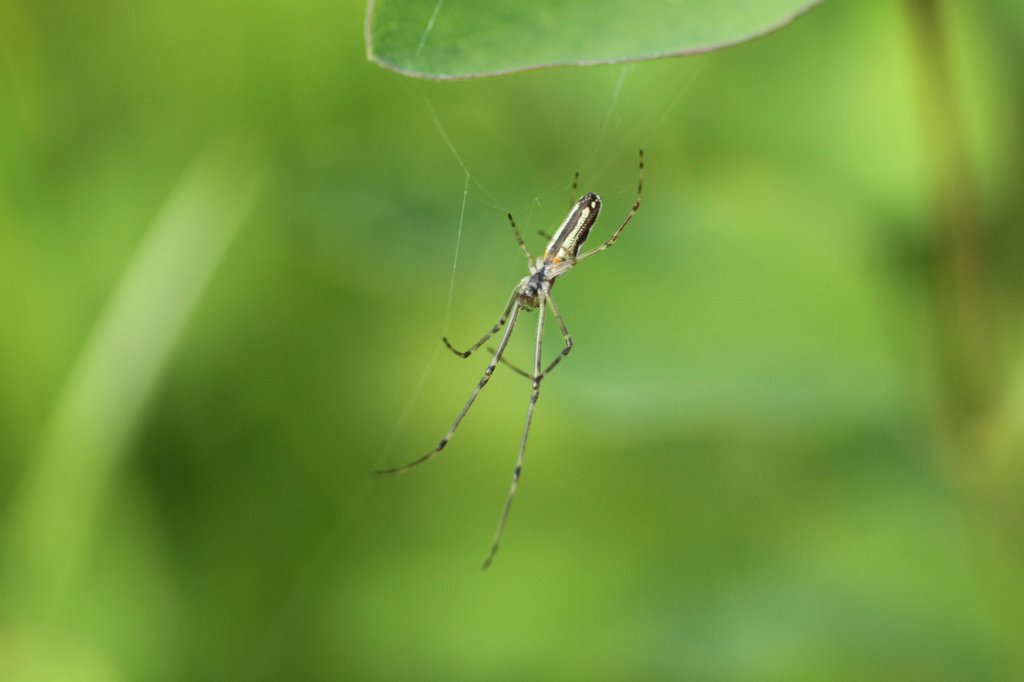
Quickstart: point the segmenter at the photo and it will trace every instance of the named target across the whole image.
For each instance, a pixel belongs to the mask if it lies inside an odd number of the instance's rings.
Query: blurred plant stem
[[[968,516],[970,540],[996,611],[1006,620],[999,631],[1011,634],[1004,644],[1005,660],[1017,673],[1024,673],[1024,662],[1015,642],[1024,608],[1019,582],[1024,570],[1024,557],[1018,494],[1019,466],[1012,459],[1010,415],[1003,404],[1004,392],[986,257],[982,222],[968,148],[950,67],[947,30],[938,0],[908,0],[921,80],[921,109],[931,197],[934,246],[931,261],[932,322],[940,398],[939,414],[950,460],[943,463],[955,489],[963,496]]]
[[[103,502],[111,493],[127,453],[129,441],[153,394],[176,342],[228,248],[259,197],[267,164],[243,141],[232,140],[201,154],[182,178],[151,225],[79,353],[54,406],[36,454],[27,466],[11,506],[4,547],[4,606],[30,619],[46,621],[56,616],[77,585],[103,516]]]
[[[952,80],[943,18],[936,0],[909,0],[920,63],[923,132],[927,150],[934,239],[931,266],[935,344],[941,390],[943,418],[961,447],[961,456],[984,457],[977,448],[984,440],[978,432],[997,407],[998,392],[990,300],[982,242],[982,226],[975,195],[975,186],[956,95]]]

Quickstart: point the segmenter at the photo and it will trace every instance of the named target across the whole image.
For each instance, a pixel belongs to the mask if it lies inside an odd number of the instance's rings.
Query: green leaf
[[[380,65],[410,76],[440,79],[479,77],[552,66],[605,64],[702,53],[750,40],[782,27],[822,0],[811,0],[557,0],[370,0],[367,13],[366,36],[368,57]]]

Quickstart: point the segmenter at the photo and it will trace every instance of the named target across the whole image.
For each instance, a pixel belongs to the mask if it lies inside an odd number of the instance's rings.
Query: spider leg
[[[561,352],[548,366],[544,371],[542,376],[549,374],[559,363],[564,358],[570,353],[574,345],[570,334],[553,298],[549,293],[546,300],[550,308],[551,312],[559,326],[565,345]]]
[[[399,467],[374,471],[375,475],[388,475],[400,473],[432,459],[443,450],[468,412],[481,390],[485,387],[494,371],[505,349],[514,329],[519,310],[519,305],[513,297],[507,326],[490,363],[450,428],[434,449],[419,458]]]
[[[507,215],[509,221],[514,231],[515,237],[520,247],[527,258],[529,263],[533,264],[534,259],[527,247],[510,211]]]
[[[546,299],[556,320],[559,325],[565,344],[565,346],[561,352],[544,371],[541,376],[547,376],[562,359],[568,355],[574,345],[571,336],[563,319],[552,297],[549,293]],[[533,375],[514,364],[502,355],[500,362],[516,373],[525,378],[532,379]],[[489,346],[488,351],[492,353],[495,351]]]
[[[638,210],[641,204],[643,186],[644,170],[644,163],[643,150],[641,149],[639,154],[640,158],[640,167],[638,185],[636,199],[630,211],[617,229],[607,241],[591,250],[579,255],[575,260],[578,262],[605,250],[614,244],[618,239],[620,234]]]
[[[446,337],[442,339],[447,348],[457,355],[463,358],[468,358],[472,353],[478,349],[490,338],[502,328],[509,316],[516,301],[517,293],[514,291],[499,319],[495,325],[480,339],[475,343],[466,351],[460,351],[453,347]]]
[[[542,348],[545,306],[545,299],[541,298],[539,307],[534,364],[533,390],[527,412],[516,462],[511,483],[492,545],[483,565],[484,570],[489,567],[497,553],[513,500],[519,483],[529,431],[535,406],[539,397],[541,380],[543,376],[541,369]]]
[[[532,379],[532,374],[522,369],[505,358],[503,356],[499,361],[517,374],[527,379]],[[495,349],[488,347],[487,351],[493,353]]]

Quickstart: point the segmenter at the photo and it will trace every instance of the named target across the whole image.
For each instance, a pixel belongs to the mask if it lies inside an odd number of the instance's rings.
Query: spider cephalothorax
[[[516,289],[516,295],[518,303],[523,310],[529,311],[539,307],[543,299],[548,297],[550,293],[550,286],[552,281],[546,270],[542,268],[521,280]]]

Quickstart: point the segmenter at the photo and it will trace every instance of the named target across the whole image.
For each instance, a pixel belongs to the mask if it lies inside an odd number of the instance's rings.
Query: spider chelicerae
[[[447,432],[435,448],[424,455],[402,466],[375,471],[377,475],[399,474],[433,458],[444,449],[481,391],[485,387],[499,362],[504,362],[517,372],[532,380],[532,391],[510,487],[491,547],[483,565],[485,569],[491,564],[497,552],[519,482],[533,413],[540,393],[541,382],[573,349],[573,340],[551,294],[553,283],[580,262],[612,246],[640,207],[643,187],[644,163],[643,150],[640,150],[639,176],[635,202],[619,226],[606,242],[581,254],[580,250],[595,223],[601,208],[601,201],[598,195],[588,192],[575,202],[568,215],[551,238],[543,254],[536,258],[531,255],[511,214],[508,218],[520,247],[527,258],[530,273],[517,284],[496,324],[482,337],[465,351],[458,350],[444,337],[443,342],[456,355],[466,359],[504,327],[504,331],[490,361],[481,378]],[[533,373],[528,373],[504,361],[503,355],[521,311],[530,311],[539,309],[534,354]],[[546,310],[551,312],[560,329],[565,345],[559,355],[542,370],[542,343]]]

